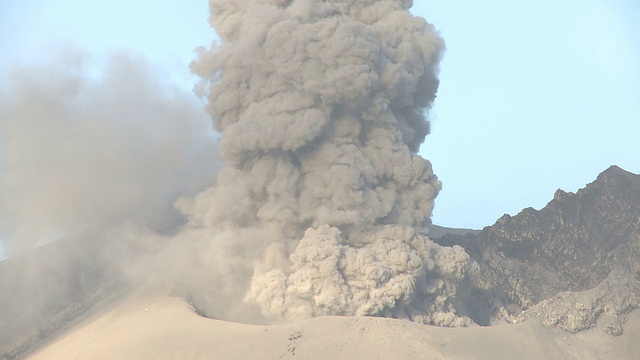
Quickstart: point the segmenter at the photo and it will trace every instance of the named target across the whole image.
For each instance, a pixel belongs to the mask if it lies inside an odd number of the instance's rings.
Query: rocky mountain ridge
[[[640,251],[640,176],[628,172],[616,166],[612,166],[599,175],[596,180],[574,194],[558,190],[551,201],[541,210],[525,209],[515,216],[504,215],[494,225],[484,228],[480,233],[461,236],[448,233],[435,241],[443,245],[461,245],[480,266],[474,277],[471,294],[462,300],[462,306],[476,322],[486,325],[499,320],[522,321],[532,316],[544,316],[546,324],[574,332],[594,326],[601,315],[607,315],[611,334],[620,333],[625,313],[639,307]]]

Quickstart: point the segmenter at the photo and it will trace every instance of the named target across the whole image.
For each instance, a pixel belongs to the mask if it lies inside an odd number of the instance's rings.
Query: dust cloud
[[[167,87],[144,63],[126,56],[115,56],[99,80],[82,77],[82,57],[71,56],[62,67],[22,68],[0,95],[0,112],[2,168],[2,233],[10,235],[9,251],[32,247],[44,238],[75,233],[87,229],[100,229],[94,240],[100,244],[78,256],[99,256],[132,284],[162,285],[185,297],[207,316],[250,322],[294,320],[325,315],[389,316],[442,326],[465,326],[473,323],[456,309],[458,286],[477,267],[462,248],[439,246],[425,235],[441,184],[428,161],[415,154],[429,132],[428,112],[438,89],[438,67],[445,44],[433,26],[409,12],[412,1],[210,0],[211,22],[219,37],[209,48],[200,49],[191,69],[203,79],[196,91],[208,99],[205,107],[220,138],[218,151],[214,150],[215,141],[204,122],[200,104],[188,95]]]
[[[189,220],[189,227],[203,231],[209,243],[234,270],[222,272],[242,285],[239,293],[247,303],[257,305],[266,317],[293,319],[324,315],[365,315],[402,317],[425,323],[447,326],[467,325],[472,321],[455,313],[456,284],[476,267],[461,247],[441,247],[421,233],[429,224],[435,198],[442,186],[428,161],[415,154],[430,129],[425,114],[434,100],[438,86],[437,72],[444,44],[432,25],[408,12],[412,1],[210,1],[211,21],[221,40],[202,50],[191,68],[203,78],[202,89],[209,95],[207,109],[221,135],[220,152],[224,163],[216,186],[191,199],[183,199],[177,204]]]

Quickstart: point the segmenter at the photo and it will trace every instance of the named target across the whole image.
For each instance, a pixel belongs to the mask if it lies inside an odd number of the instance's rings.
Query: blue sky
[[[575,192],[611,164],[617,164],[630,171],[640,172],[640,39],[640,3],[620,0],[602,1],[593,0],[519,1],[426,1],[415,7],[415,12],[425,15],[442,33],[448,48],[441,70],[441,86],[434,111],[433,130],[422,149],[422,154],[431,160],[445,187],[437,200],[434,222],[446,225],[480,227],[490,224],[503,213],[514,214],[526,206],[543,207],[552,197],[557,188]]]
[[[548,202],[557,188],[575,192],[613,163],[635,173],[640,172],[640,10],[640,2],[632,0],[538,0],[438,1],[415,1],[413,12],[424,17],[438,28],[447,42],[447,51],[441,67],[441,86],[432,115],[432,132],[421,149],[421,154],[430,160],[444,187],[437,201],[433,222],[447,226],[480,228],[491,224],[504,213],[514,214],[528,205],[539,209]],[[3,0],[0,4],[0,80],[17,64],[45,63],[59,47],[76,47],[91,55],[97,67],[107,54],[114,52],[130,52],[147,58],[164,69],[168,81],[190,89],[194,80],[187,69],[195,47],[209,44],[214,35],[207,23],[207,1],[139,1]]]

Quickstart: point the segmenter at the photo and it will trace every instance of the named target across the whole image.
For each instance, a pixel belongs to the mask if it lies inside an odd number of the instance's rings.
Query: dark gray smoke
[[[428,161],[415,154],[430,129],[424,113],[433,103],[438,85],[437,72],[444,43],[431,24],[410,14],[411,1],[320,0],[210,0],[211,21],[221,40],[202,52],[192,67],[208,84],[208,109],[216,129],[222,133],[221,152],[225,165],[218,176],[218,185],[193,198],[180,200],[178,207],[188,216],[190,233],[199,237],[212,251],[209,268],[216,279],[210,287],[259,306],[266,316],[291,319],[324,315],[378,315],[408,318],[416,321],[447,326],[467,325],[471,320],[457,315],[454,306],[457,283],[475,267],[461,247],[441,247],[419,232],[429,225],[435,198],[441,186]]]

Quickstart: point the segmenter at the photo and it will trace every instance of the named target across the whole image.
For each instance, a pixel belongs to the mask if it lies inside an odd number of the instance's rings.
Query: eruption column
[[[409,13],[412,1],[332,0],[210,0],[211,21],[221,40],[202,54],[191,66],[208,84],[208,111],[222,137],[220,147],[225,166],[220,172],[217,186],[178,204],[195,228],[209,228],[230,257],[238,256],[233,272],[238,276],[246,275],[245,301],[258,305],[266,316],[292,318],[327,315],[370,315],[409,318],[416,321],[447,326],[467,325],[471,320],[457,315],[454,307],[456,285],[474,266],[461,247],[441,247],[418,232],[429,225],[435,198],[441,186],[428,161],[415,154],[430,129],[423,112],[431,106],[438,88],[437,70],[444,43],[428,22]]]

